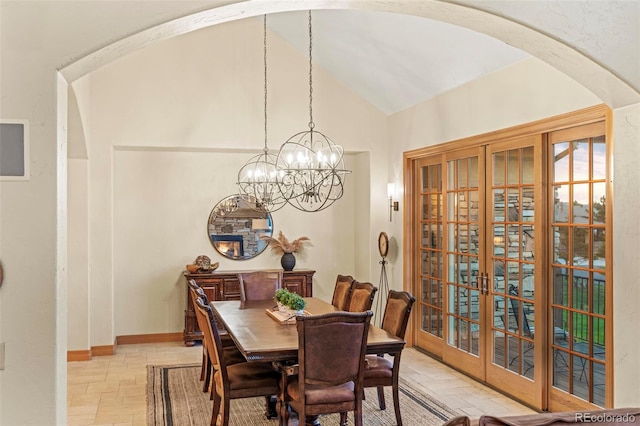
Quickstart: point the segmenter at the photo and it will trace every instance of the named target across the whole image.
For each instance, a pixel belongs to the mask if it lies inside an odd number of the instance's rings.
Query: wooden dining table
[[[271,316],[265,310],[274,308],[275,302],[271,300],[264,301],[212,301],[211,305],[215,314],[236,344],[238,348],[248,361],[283,361],[296,360],[298,353],[298,335],[295,321],[283,325]],[[370,324],[367,342],[367,354],[398,353],[404,348],[405,341],[372,324]],[[303,299],[308,303],[304,310],[308,313],[314,315],[338,311],[336,307],[318,298],[311,297]]]
[[[266,311],[276,309],[274,300],[264,301],[215,301],[210,303],[215,314],[248,362],[263,361],[271,361],[283,373],[283,384],[286,383],[287,368],[282,368],[283,364],[295,362],[298,356],[298,334],[295,320],[283,324]],[[403,350],[405,343],[404,339],[399,338],[370,323],[367,341],[367,353],[372,354],[398,353]],[[336,307],[318,298],[304,298],[307,304],[304,310],[306,314],[314,315],[339,311]],[[284,424],[284,393],[279,394],[276,401],[267,402],[265,414],[269,419],[278,414],[280,425]],[[310,416],[305,419],[304,425],[319,425],[318,416]]]

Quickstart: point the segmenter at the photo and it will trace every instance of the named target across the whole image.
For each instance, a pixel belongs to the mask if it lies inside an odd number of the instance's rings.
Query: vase
[[[281,264],[283,268],[285,271],[289,271],[293,270],[294,267],[296,262],[295,256],[291,253],[284,253],[281,258]]]

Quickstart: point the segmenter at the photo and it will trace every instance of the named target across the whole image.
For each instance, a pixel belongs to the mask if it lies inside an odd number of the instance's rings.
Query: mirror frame
[[[265,236],[271,237],[273,233],[273,220],[270,212],[263,212],[252,208],[249,202],[239,194],[233,194],[222,199],[211,210],[207,223],[207,232],[208,238],[215,250],[222,256],[232,260],[247,260],[252,259],[262,253],[267,247],[269,243],[261,238]]]

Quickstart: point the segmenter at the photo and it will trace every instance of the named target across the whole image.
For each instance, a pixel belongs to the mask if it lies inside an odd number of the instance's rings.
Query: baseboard
[[[92,354],[90,350],[76,350],[74,351],[67,351],[67,362],[78,361],[86,361],[91,360],[91,358]]]
[[[115,354],[117,346],[123,344],[155,343],[181,341],[183,340],[183,332],[177,332],[175,333],[161,333],[155,334],[133,335],[117,336],[113,345],[92,346],[90,350],[85,350],[67,351],[67,361],[86,361],[91,360],[93,356],[106,356]]]
[[[116,345],[105,345],[103,346],[92,346],[91,349],[91,355],[94,356],[103,356],[114,355],[115,351]]]
[[[132,335],[118,336],[116,339],[117,344],[128,344],[151,343],[170,342],[179,341],[183,340],[183,332],[177,332],[175,333],[160,333],[154,334]]]

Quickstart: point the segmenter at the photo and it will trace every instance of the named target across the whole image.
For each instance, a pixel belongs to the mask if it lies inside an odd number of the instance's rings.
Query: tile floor
[[[146,365],[151,364],[166,364],[197,363],[201,362],[202,348],[198,346],[187,348],[180,342],[125,345],[118,346],[116,355],[96,357],[89,361],[68,363],[68,425],[74,426],[85,425],[146,425]],[[453,409],[475,418],[484,412],[496,415],[512,415],[534,413],[531,409],[524,406],[409,347],[403,353],[401,371],[403,377],[413,382],[415,386],[423,388],[429,393]]]

